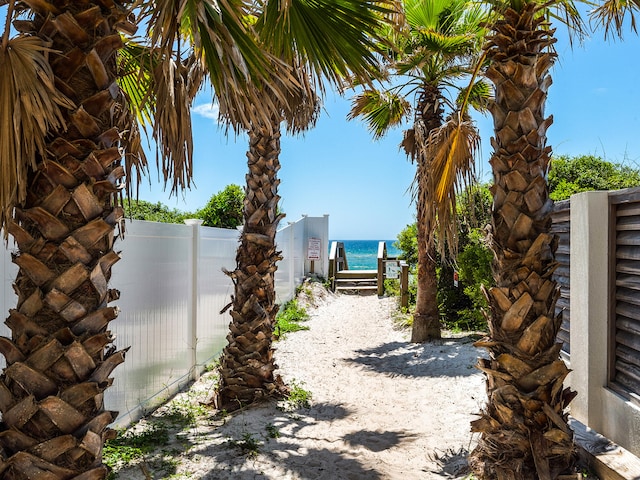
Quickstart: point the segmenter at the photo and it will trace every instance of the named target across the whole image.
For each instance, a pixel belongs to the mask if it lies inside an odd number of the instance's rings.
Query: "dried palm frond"
[[[137,109],[131,107],[129,102],[123,94],[118,103],[120,107],[119,116],[117,123],[120,127],[120,143],[124,156],[125,180],[125,189],[129,198],[133,192],[137,199],[137,189],[141,182],[143,175],[147,173],[147,161],[141,139],[139,125],[135,120],[136,116],[132,113]],[[134,170],[135,172],[135,183],[134,180]]]
[[[26,197],[27,178],[28,168],[35,168],[39,158],[46,159],[45,137],[50,131],[62,130],[66,128],[61,108],[74,109],[73,102],[60,93],[55,87],[52,71],[45,57],[46,52],[51,50],[37,38],[19,35],[7,41],[6,48],[0,48],[0,126],[0,205],[0,225],[6,233],[6,226],[14,206],[23,202]]]
[[[618,36],[622,39],[624,28],[624,20],[626,15],[629,14],[630,26],[633,32],[637,33],[637,26],[634,11],[640,9],[640,0],[607,0],[603,2],[590,13],[591,18],[604,28],[605,38],[608,38],[610,28],[613,28]]]
[[[190,187],[193,169],[193,143],[190,110],[194,98],[190,94],[193,90],[190,86],[189,76],[190,70],[187,65],[170,57],[164,57],[154,71],[155,97],[155,119],[153,136],[157,143],[156,163],[159,169],[161,164],[165,181],[172,181],[171,192],[174,193]]]
[[[454,112],[439,129],[431,131],[425,142],[423,138],[417,137],[417,145],[420,150],[419,154],[425,156],[426,162],[419,162],[418,171],[416,175],[417,180],[422,182],[423,203],[426,207],[425,212],[427,224],[438,224],[437,234],[438,246],[442,252],[447,244],[452,254],[456,252],[457,242],[456,194],[472,182],[474,173],[474,159],[480,143],[480,137],[472,121]]]
[[[237,131],[248,128],[255,123],[270,125],[272,116],[280,113],[279,105],[285,104],[289,91],[300,88],[289,67],[259,46],[257,36],[250,25],[245,22],[247,15],[245,2],[241,0],[159,0],[149,12],[148,27],[152,46],[160,48],[162,57],[172,56],[173,48],[184,38],[188,38],[198,58],[205,66],[219,106],[221,119]],[[271,81],[273,77],[279,78],[278,82]]]
[[[290,90],[286,94],[286,101],[281,107],[287,130],[290,134],[296,135],[315,126],[321,110],[321,95],[318,94],[314,79],[309,73],[304,63],[300,62],[300,59],[295,59],[292,65],[292,70],[295,74],[299,88]]]

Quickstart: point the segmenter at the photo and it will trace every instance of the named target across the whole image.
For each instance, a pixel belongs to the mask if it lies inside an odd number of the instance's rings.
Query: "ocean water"
[[[350,270],[360,270],[377,269],[377,260],[378,244],[380,240],[338,240],[344,243],[348,265]],[[394,240],[385,240],[388,257],[396,257],[400,255],[401,251],[393,247]],[[333,241],[333,239],[329,242],[330,246]]]

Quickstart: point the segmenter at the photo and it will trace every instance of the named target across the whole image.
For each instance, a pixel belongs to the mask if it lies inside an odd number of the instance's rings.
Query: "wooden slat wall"
[[[615,287],[612,296],[615,302],[615,307],[612,312],[612,356],[611,386],[633,398],[638,399],[640,395],[640,199],[637,194],[611,195],[611,203],[615,211],[616,226],[615,231]]]
[[[558,235],[558,247],[556,253],[556,260],[559,264],[554,274],[554,280],[558,283],[561,293],[556,305],[556,315],[562,315],[562,323],[561,328],[558,334],[558,340],[563,343],[563,350],[566,354],[570,354],[570,337],[569,333],[570,323],[570,311],[569,307],[570,299],[570,278],[569,274],[570,268],[570,200],[564,200],[566,201],[556,202],[554,208],[552,215],[552,232]]]

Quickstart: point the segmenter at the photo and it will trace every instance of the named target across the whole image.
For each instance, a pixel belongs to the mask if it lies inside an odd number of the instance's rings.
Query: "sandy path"
[[[312,394],[311,408],[285,413],[272,404],[247,409],[221,421],[202,422],[189,432],[178,434],[175,444],[182,447],[175,476],[150,475],[146,478],[244,479],[394,480],[465,478],[464,454],[473,446],[469,423],[485,402],[484,377],[473,367],[480,352],[471,345],[471,339],[465,336],[422,345],[408,344],[408,332],[394,330],[391,317],[395,300],[373,296],[329,295],[318,301],[319,307],[310,310],[309,330],[290,334],[277,344],[276,359],[286,383],[296,382]],[[256,455],[241,455],[237,448],[230,447],[229,440],[260,440]],[[121,472],[117,478],[140,479],[129,469],[129,473]],[[268,431],[279,433],[279,438],[270,438]]]

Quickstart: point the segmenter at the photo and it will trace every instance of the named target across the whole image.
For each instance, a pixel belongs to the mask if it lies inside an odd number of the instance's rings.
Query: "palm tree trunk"
[[[249,131],[248,173],[246,177],[246,195],[244,207],[244,224],[236,259],[237,267],[230,275],[234,282],[234,294],[232,301],[230,332],[227,337],[228,344],[223,351],[216,402],[218,408],[231,411],[270,396],[277,396],[284,391],[284,385],[279,376],[274,376],[275,368],[272,345],[274,324],[278,306],[275,302],[274,273],[277,269],[276,262],[281,260],[280,252],[276,251],[275,236],[279,221],[285,216],[277,213],[279,197],[277,193],[279,182],[277,175],[280,165],[278,157],[280,153],[280,119],[267,126],[256,126]]]
[[[411,338],[411,342],[418,343],[441,338],[441,329],[437,299],[436,248],[432,238],[428,237],[434,234],[429,231],[424,221],[417,220],[417,229],[418,264],[417,273],[417,290],[415,312],[414,310]],[[423,202],[418,201],[418,219],[424,218],[420,210],[424,207]]]
[[[555,342],[561,319],[553,314],[559,290],[551,275],[556,266],[554,258],[557,240],[549,231],[552,203],[548,196],[546,178],[551,148],[546,146],[546,130],[553,120],[543,115],[546,93],[551,81],[548,71],[555,58],[548,48],[554,43],[553,30],[548,29],[540,12],[544,5],[531,2],[520,11],[508,10],[502,20],[493,25],[494,33],[488,40],[487,53],[491,63],[487,75],[495,85],[495,103],[492,107],[496,138],[491,140],[495,150],[491,160],[495,183],[493,187],[494,205],[492,223],[495,285],[488,293],[491,315],[489,325],[490,337],[476,344],[489,350],[489,358],[479,361],[479,367],[487,376],[488,405],[480,418],[472,423],[472,431],[483,433],[471,459],[472,468],[479,478],[495,480],[512,479],[551,480],[569,469],[573,461],[572,431],[567,426],[565,408],[575,394],[562,384],[569,371],[559,356],[561,345]]]
[[[61,132],[50,132],[47,149],[49,158],[41,160],[28,180],[28,196],[25,204],[16,209],[10,231],[19,248],[12,260],[19,268],[14,287],[18,297],[17,307],[11,310],[6,322],[12,332],[11,339],[0,337],[0,349],[8,364],[0,377],[0,409],[3,421],[0,428],[0,477],[6,480],[46,479],[104,480],[108,471],[102,464],[103,441],[111,432],[107,427],[118,413],[104,410],[103,393],[111,385],[110,372],[124,360],[124,351],[116,351],[107,325],[118,315],[118,309],[107,305],[120,294],[107,288],[112,266],[120,258],[113,250],[114,229],[122,217],[117,198],[123,174],[117,121],[121,113],[121,94],[115,84],[115,54],[122,44],[115,26],[129,21],[122,5],[55,1],[50,4],[45,2],[28,2],[34,14],[30,22],[22,22],[20,27],[53,43],[49,59],[56,77],[56,86],[79,107],[66,113],[67,129]]]
[[[425,198],[426,189],[430,188],[430,181],[429,160],[422,149],[423,141],[415,141],[412,156],[417,159],[417,186],[418,190],[416,199],[417,207],[417,232],[418,254],[416,307],[413,316],[411,342],[423,342],[433,339],[441,338],[441,327],[438,308],[437,294],[436,251],[434,240],[433,221],[434,215],[427,211],[431,206],[426,204]],[[423,130],[422,136],[427,137],[429,133],[442,125],[443,113],[440,91],[437,87],[430,85],[425,85],[416,105],[416,131]],[[422,135],[417,133],[418,138]]]

